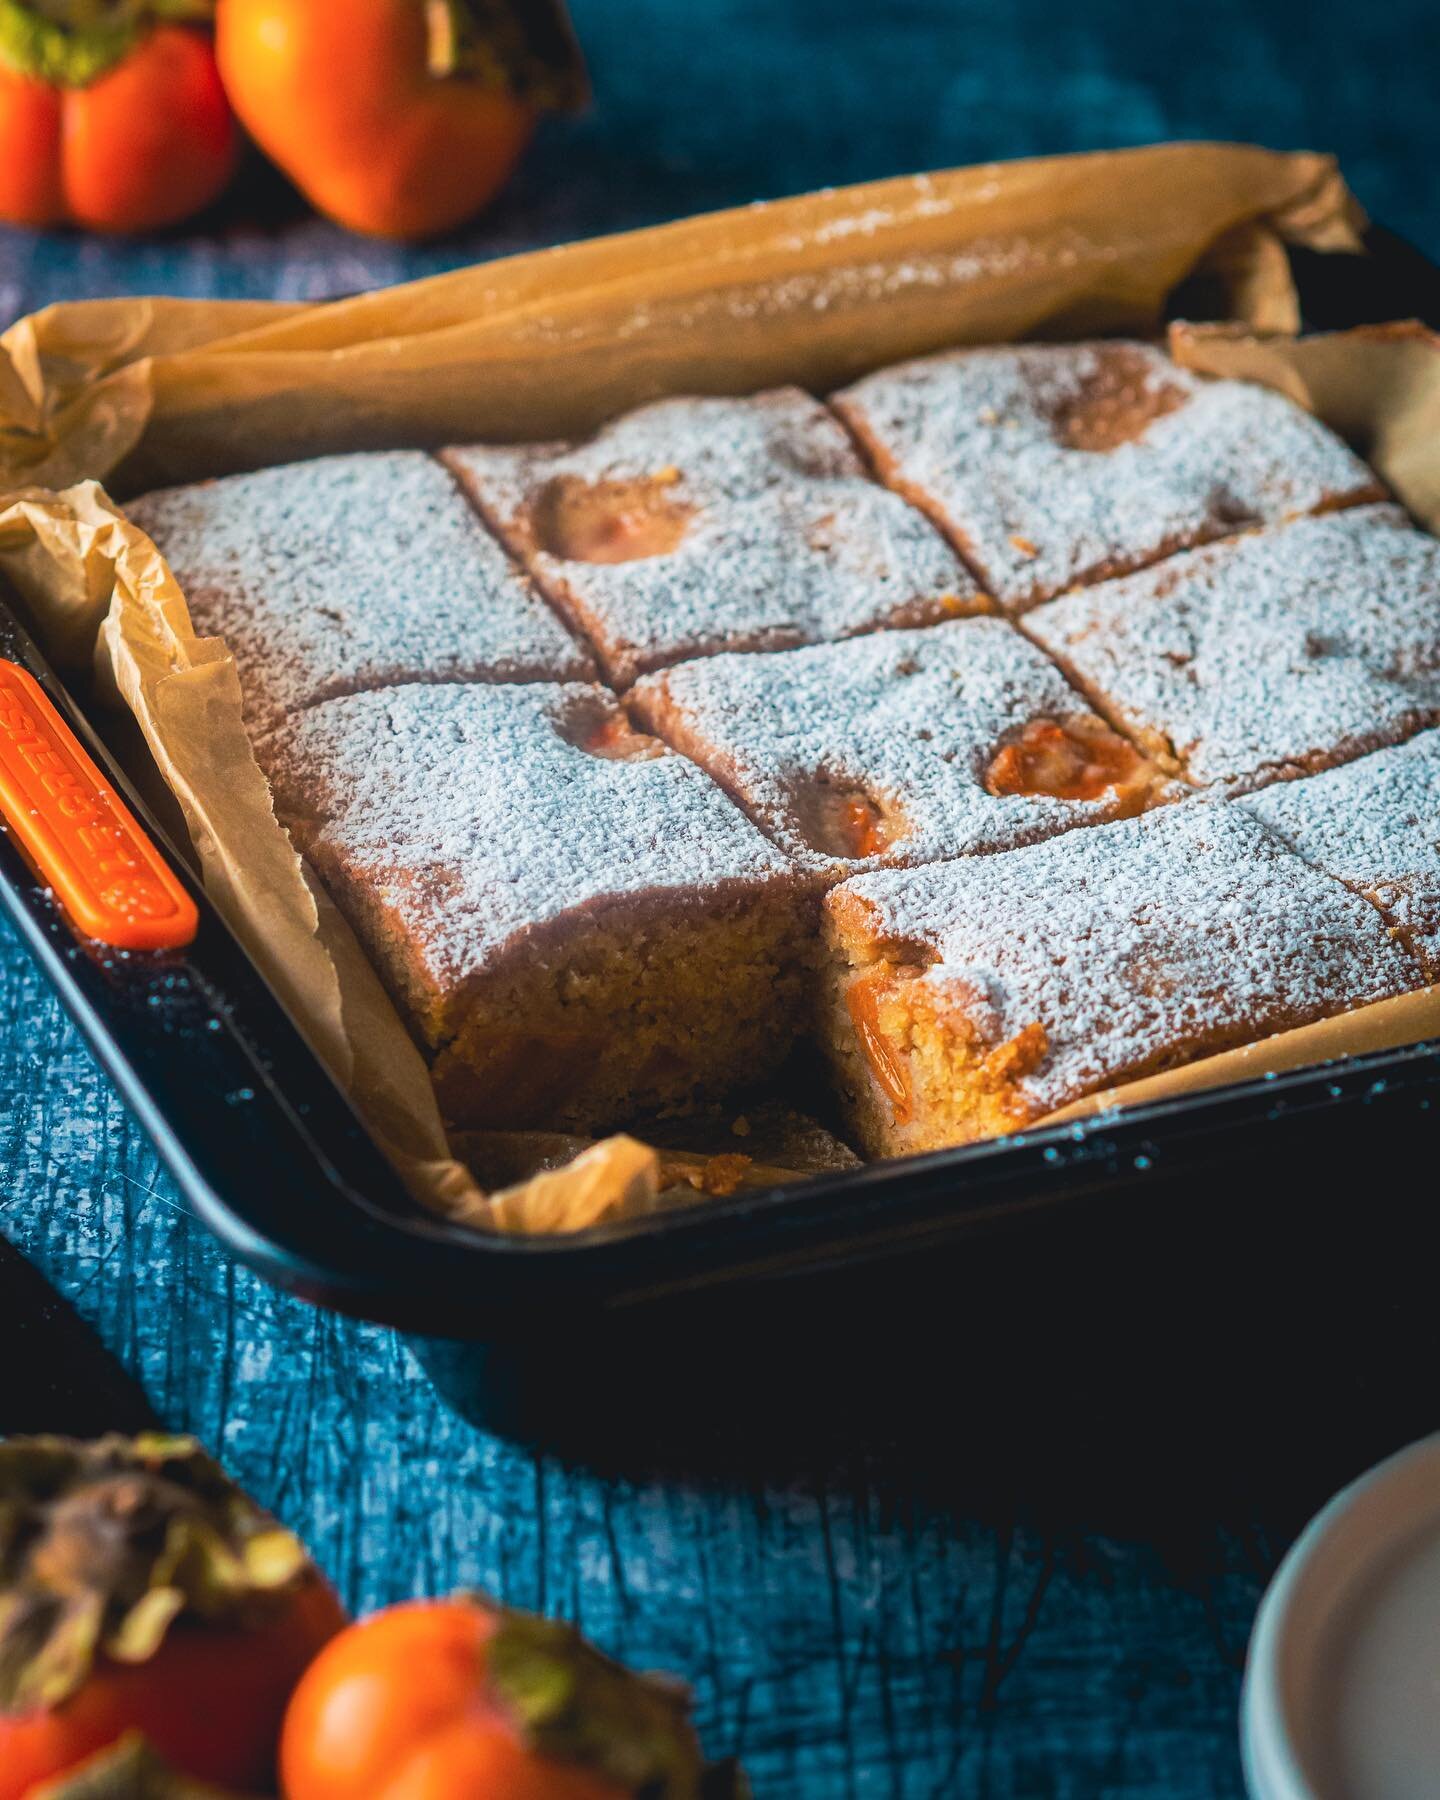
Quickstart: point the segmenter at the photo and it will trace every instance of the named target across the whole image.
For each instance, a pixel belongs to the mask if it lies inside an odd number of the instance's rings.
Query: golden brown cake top
[[[1440,541],[1411,528],[1400,508],[1370,507],[1309,519],[1178,556],[1159,568],[1067,595],[1027,615],[1026,627],[1102,709],[1153,748],[1173,757],[1192,781],[1238,791],[1323,768],[1404,737],[1440,715]]]
[[[859,876],[832,891],[825,902],[840,945],[856,966],[879,960],[914,967],[936,1010],[987,1052],[1030,1035],[1045,1052],[1017,1082],[1032,1117],[1096,1089],[1417,987],[1422,973],[1371,903],[1306,863],[1240,806],[1190,802],[1002,855]]]
[[[127,514],[157,542],[186,594],[197,635],[223,637],[239,664],[248,724],[262,733],[299,708],[334,696],[403,681],[584,679],[594,664],[483,526],[450,474],[435,459],[415,451],[333,456],[150,494],[130,504]]]
[[[1087,824],[1141,810],[1163,780],[1128,744],[1105,726],[1044,654],[1001,619],[969,619],[918,630],[881,632],[843,642],[768,655],[722,655],[683,664],[637,683],[631,705],[651,728],[701,763],[788,853],[807,866],[837,871],[1005,850]]]
[[[1440,981],[1440,731],[1427,731],[1407,742],[1305,780],[1275,785],[1243,803],[1308,861],[1373,899],[1424,963],[1428,981]]]
[[[838,639],[880,626],[925,623],[979,607],[976,584],[930,522],[868,476],[845,431],[825,407],[798,389],[787,388],[742,398],[677,398],[631,411],[581,445],[471,446],[443,453],[467,483],[491,524],[591,638],[610,677],[625,686],[641,673],[713,651],[779,648]]]
[[[1195,376],[1146,343],[1119,341],[959,350],[881,370],[834,397],[888,479],[943,521],[990,591],[1007,609],[1019,610],[1075,584],[1140,567],[1175,549],[1340,502],[1382,497],[1374,473],[1318,421],[1278,393],[1255,384]]]
[[[430,995],[445,1001],[508,955],[544,954],[544,942],[603,907],[634,908],[637,917],[659,895],[703,905],[768,883],[793,881],[792,866],[698,768],[630,729],[611,696],[596,686],[535,684],[401,686],[330,701],[301,713],[275,733],[265,746],[278,812],[317,863],[378,897],[410,948]]]

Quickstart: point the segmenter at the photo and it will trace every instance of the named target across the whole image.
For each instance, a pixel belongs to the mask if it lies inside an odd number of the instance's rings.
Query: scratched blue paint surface
[[[1244,1644],[1259,1591],[1286,1537],[1342,1466],[1270,1506],[1208,1454],[1208,1499],[1178,1508],[1159,1487],[1116,1519],[1071,1504],[1064,1489],[1019,1472],[1004,1503],[978,1507],[942,1482],[906,1487],[883,1440],[801,1457],[783,1477],[604,1479],[513,1448],[452,1416],[394,1335],[312,1312],[230,1264],[182,1211],[170,1182],[5,928],[0,925],[0,1225],[95,1325],[170,1424],[198,1432],[268,1504],[304,1533],[355,1606],[470,1584],[573,1617],[620,1656],[689,1673],[712,1748],[744,1754],[763,1796],[1110,1795],[1207,1800],[1240,1792],[1233,1722]],[[1349,1],[1215,0],[1206,8],[907,0],[867,7],[835,0],[576,0],[599,99],[589,119],[551,127],[492,217],[454,241],[413,253],[359,242],[310,219],[275,189],[252,189],[200,233],[129,246],[0,232],[0,322],[49,301],[127,291],[318,298],[494,254],[750,199],[922,167],[1182,136],[1221,136],[1334,149],[1376,217],[1440,254],[1440,116],[1432,92],[1440,32],[1429,0],[1358,9]]]

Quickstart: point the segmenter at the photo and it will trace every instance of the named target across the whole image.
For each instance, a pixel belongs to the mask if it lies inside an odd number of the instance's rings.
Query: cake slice
[[[794,1036],[809,886],[702,772],[631,728],[610,695],[590,685],[403,685],[325,702],[295,716],[263,743],[278,813],[357,932],[432,1062],[441,1108],[454,1124],[583,1131],[766,1077]]]
[[[1178,556],[1159,568],[1064,596],[1026,616],[1025,627],[1101,711],[1159,763],[1202,786],[1238,792],[1322,769],[1402,739],[1440,716],[1440,541],[1411,527],[1398,507],[1368,507],[1298,522]]]
[[[1309,862],[1368,897],[1422,964],[1428,983],[1440,982],[1440,732],[1428,731],[1407,742],[1306,780],[1274,786],[1244,801],[1245,806]]]
[[[583,445],[471,446],[442,453],[465,483],[486,519],[573,626],[593,645],[611,682],[625,687],[644,672],[715,651],[771,650],[843,638],[880,627],[918,625],[984,608],[975,583],[929,521],[868,477],[848,437],[826,408],[797,389],[785,388],[744,398],[684,398],[661,401],[625,415]]]
[[[856,1136],[872,1154],[893,1156],[1013,1131],[1084,1095],[1422,985],[1424,972],[1369,902],[1304,861],[1240,806],[1191,802],[1001,855],[862,875],[834,889],[825,901],[830,964],[823,1030]]]
[[[127,514],[160,548],[185,594],[197,636],[223,638],[237,660],[248,725],[257,733],[270,730],[298,709],[340,695],[403,681],[581,680],[593,674],[593,663],[478,520],[453,478],[435,459],[417,451],[333,456],[153,493],[129,504]]]
[[[766,655],[722,655],[682,664],[642,680],[631,692],[631,710],[648,728],[704,767],[796,862],[837,877],[871,867],[1010,849],[1083,825],[1139,811],[1167,787],[1158,771],[1094,714],[1046,657],[1003,620],[977,618]]]
[[[1099,580],[1144,566],[1178,550],[1269,521],[1385,496],[1372,471],[1321,423],[1279,393],[1252,383],[1196,377],[1145,343],[1117,341],[959,350],[881,370],[833,397],[833,404],[859,438],[883,479],[934,517],[1005,609],[1017,612],[1079,583]]]

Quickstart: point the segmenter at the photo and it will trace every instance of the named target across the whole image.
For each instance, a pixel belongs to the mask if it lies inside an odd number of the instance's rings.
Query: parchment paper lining
[[[519,1188],[486,1197],[450,1154],[423,1062],[358,945],[279,828],[241,723],[236,666],[221,642],[195,638],[183,598],[161,557],[97,485],[119,494],[335,450],[581,434],[621,409],[669,392],[743,392],[788,379],[822,391],[892,360],[955,344],[1159,331],[1167,295],[1202,270],[1226,297],[1222,325],[1177,328],[1171,346],[1192,367],[1264,380],[1287,391],[1357,443],[1423,523],[1440,527],[1440,358],[1434,338],[1410,325],[1297,341],[1298,309],[1283,244],[1354,254],[1361,217],[1330,158],[1228,145],[1167,145],[1145,150],[994,165],[823,193],[516,258],[325,306],[124,300],[59,305],[20,321],[0,338],[0,572],[20,594],[51,655],[72,676],[92,660],[97,685],[131,709],[162,777],[179,801],[208,891],[358,1105],[419,1199],[453,1217],[509,1231],[562,1231],[651,1210],[661,1202],[657,1153],[620,1137]],[[1431,990],[1310,1027],[1125,1088],[1126,1102],[1177,1093],[1440,1033],[1440,995]],[[1112,1092],[1057,1117],[1117,1103]]]

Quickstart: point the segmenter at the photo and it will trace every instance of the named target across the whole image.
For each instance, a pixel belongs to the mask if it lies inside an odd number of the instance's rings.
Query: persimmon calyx
[[[215,0],[0,0],[0,61],[16,72],[55,86],[74,88],[88,86],[121,61],[150,29],[163,22],[208,22],[213,16]]]
[[[497,1624],[484,1649],[489,1690],[524,1742],[542,1756],[582,1765],[626,1792],[643,1793],[657,1800],[744,1800],[750,1791],[742,1772],[732,1764],[706,1769],[689,1716],[690,1696],[685,1685],[664,1676],[634,1673],[603,1655],[566,1623],[493,1606],[489,1601],[475,1601],[495,1613]]]
[[[544,110],[567,111],[581,108],[590,96],[585,66],[564,7],[553,0],[518,7],[513,0],[424,0],[428,72],[437,80],[465,80],[483,88],[502,89]]]
[[[129,1439],[113,1435],[88,1444],[60,1438],[15,1438],[0,1444],[0,1715],[57,1706],[81,1688],[101,1654],[121,1663],[140,1664],[154,1656],[177,1618],[242,1629],[260,1625],[286,1604],[314,1569],[302,1545],[235,1485],[193,1439],[155,1433]]]

